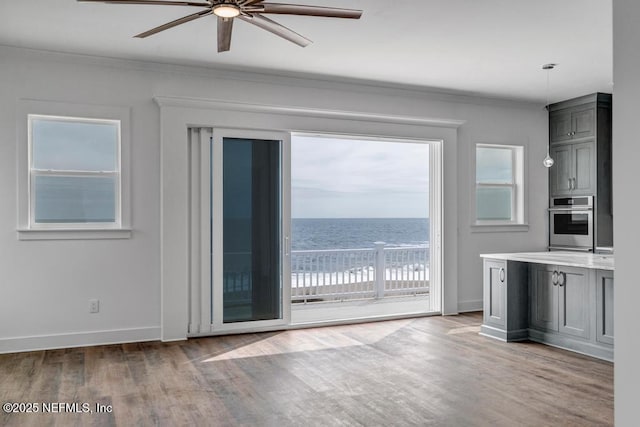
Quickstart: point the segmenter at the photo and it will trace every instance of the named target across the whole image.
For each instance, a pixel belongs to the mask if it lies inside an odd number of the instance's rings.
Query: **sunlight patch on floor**
[[[477,326],[469,326],[454,328],[447,332],[448,335],[454,334],[469,333],[479,333],[480,331],[480,325],[475,325]]]
[[[225,353],[204,359],[203,362],[209,362],[292,353],[308,351],[316,351],[374,344],[403,328],[413,320],[407,319],[380,323],[353,325],[333,328],[330,334],[324,328],[292,330],[237,348]]]

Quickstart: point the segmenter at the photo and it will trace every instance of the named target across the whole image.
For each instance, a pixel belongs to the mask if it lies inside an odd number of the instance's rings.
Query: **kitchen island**
[[[528,339],[575,351],[607,360],[613,360],[613,283],[614,255],[558,251],[554,252],[532,252],[489,254],[482,254],[484,266],[484,313],[481,335],[506,341],[515,341]]]

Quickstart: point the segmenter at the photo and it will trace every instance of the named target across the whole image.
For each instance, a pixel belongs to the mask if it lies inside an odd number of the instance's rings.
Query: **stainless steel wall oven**
[[[570,197],[552,198],[549,213],[550,238],[549,245],[549,250],[569,250],[590,251],[594,251],[594,219],[593,196],[582,196],[578,197]]]

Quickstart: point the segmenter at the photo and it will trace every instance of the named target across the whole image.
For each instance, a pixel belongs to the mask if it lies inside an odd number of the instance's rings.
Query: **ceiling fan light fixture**
[[[212,10],[215,15],[224,18],[234,18],[240,15],[240,8],[233,4],[228,4],[222,3],[224,4],[215,5]]]

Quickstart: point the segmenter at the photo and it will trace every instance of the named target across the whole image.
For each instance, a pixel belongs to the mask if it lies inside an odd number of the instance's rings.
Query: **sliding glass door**
[[[441,141],[410,140],[294,134],[295,158],[293,188],[291,174],[291,138],[290,133],[233,129],[193,128],[190,132],[191,207],[190,228],[190,335],[199,335],[258,331],[296,324],[414,314],[435,313],[441,310],[442,263],[441,250],[442,202],[442,164]],[[295,195],[293,224],[291,218],[291,192]],[[291,231],[292,223],[295,237],[292,252]]]
[[[289,224],[288,183],[288,137],[284,134],[252,131],[214,130],[211,164],[211,200],[212,330],[235,330],[277,325],[289,323],[290,277],[288,260]]]

